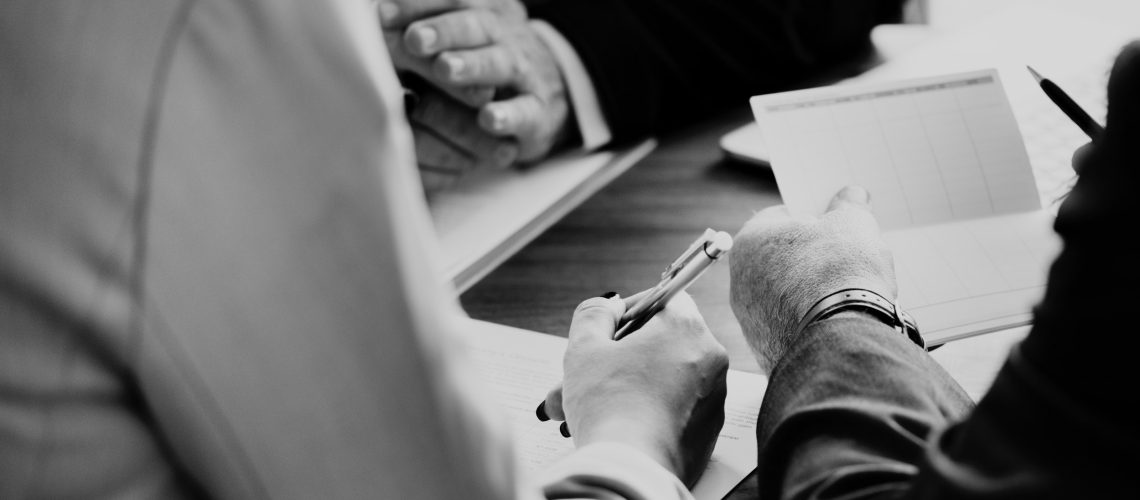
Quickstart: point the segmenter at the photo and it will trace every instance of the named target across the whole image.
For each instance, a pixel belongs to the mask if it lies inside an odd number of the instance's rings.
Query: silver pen
[[[628,308],[621,318],[613,339],[618,340],[639,329],[657,313],[664,309],[669,301],[678,293],[684,290],[711,266],[731,249],[733,241],[731,236],[726,232],[706,229],[704,233],[662,273],[660,282],[635,304]]]

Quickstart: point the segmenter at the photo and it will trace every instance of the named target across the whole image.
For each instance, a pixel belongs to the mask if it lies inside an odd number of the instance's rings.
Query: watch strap
[[[797,336],[812,324],[846,310],[859,310],[869,313],[884,322],[909,339],[921,348],[926,349],[925,341],[921,335],[916,321],[898,306],[897,302],[893,302],[875,292],[866,289],[856,288],[846,288],[838,291],[824,297],[815,303],[804,316],[796,327]]]

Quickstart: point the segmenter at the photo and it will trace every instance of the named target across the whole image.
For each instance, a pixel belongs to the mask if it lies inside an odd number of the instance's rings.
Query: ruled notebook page
[[[871,192],[873,209],[895,257],[900,289],[899,303],[917,319],[927,341],[933,344],[1030,322],[1030,308],[1041,296],[1048,266],[1059,247],[1051,228],[1051,216],[1043,209],[1020,131],[996,70],[987,70],[918,79],[872,84],[841,85],[753,97],[752,107],[771,153],[772,166],[783,200],[792,212],[822,214],[832,196],[845,185],[860,184]]]

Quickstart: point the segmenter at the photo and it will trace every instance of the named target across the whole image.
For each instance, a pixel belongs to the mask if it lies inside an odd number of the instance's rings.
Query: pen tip
[[[1026,65],[1028,66],[1026,66],[1028,70],[1034,77],[1038,82],[1042,82],[1043,78],[1039,73],[1030,66]]]

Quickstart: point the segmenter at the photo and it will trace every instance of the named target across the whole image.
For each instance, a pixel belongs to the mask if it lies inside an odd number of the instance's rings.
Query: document
[[[1119,23],[1088,12],[1097,8],[1080,3],[1039,0],[1021,0],[933,39],[858,77],[862,81],[885,81],[966,71],[981,68],[994,68],[1001,76],[1004,88],[1023,136],[1043,205],[1053,212],[1075,179],[1071,167],[1072,152],[1089,140],[1046,96],[1025,67],[1032,66],[1057,83],[1097,120],[1105,123],[1107,74],[1115,57],[1126,42],[1137,37],[1133,15],[1138,9],[1121,4]]]
[[[545,397],[548,391],[562,381],[562,360],[566,345],[566,338],[471,319],[473,334],[479,341],[471,343],[477,368],[498,397],[509,418],[516,440],[522,466],[532,471],[540,470],[572,452],[574,441],[562,437],[558,430],[558,422],[539,422],[535,415],[535,408]],[[728,393],[725,405],[726,420],[707,469],[692,491],[697,500],[720,500],[755,469],[757,456],[755,433],[756,420],[767,383],[765,376],[730,369],[728,376]]]
[[[648,154],[656,145],[655,140],[649,139],[622,149],[590,153],[572,152],[551,158],[533,166],[500,170],[484,170],[473,172],[448,189],[430,196],[428,204],[443,254],[445,271],[459,292],[463,292],[581,203]]]
[[[1048,267],[1060,246],[1051,229],[1052,214],[1043,209],[1021,133],[997,71],[986,70],[880,83],[845,84],[755,97],[750,102],[771,154],[773,171],[784,202],[792,212],[822,214],[832,196],[845,185],[858,184],[870,190],[874,212],[895,259],[900,291],[899,304],[915,317],[929,345],[1029,323],[1031,309],[1043,292]]]
[[[967,71],[982,68],[995,68],[1000,76],[1023,137],[1043,205],[1053,212],[1075,179],[1070,164],[1072,152],[1089,140],[1044,94],[1025,68],[1029,64],[1057,83],[1097,120],[1104,122],[1107,75],[1115,56],[1127,41],[1137,37],[1129,13],[1137,10],[1134,6],[1123,10],[1118,24],[1088,13],[1089,8],[1084,4],[1042,0],[1011,1],[1007,6],[949,31],[932,31],[927,40],[919,40],[908,50],[888,55],[886,62],[844,83],[880,82]],[[770,153],[757,123],[752,122],[725,135],[722,144],[728,154],[767,166]],[[885,25],[876,29],[887,44],[909,37],[903,33],[917,28]],[[888,52],[899,52],[897,48],[888,46]]]

